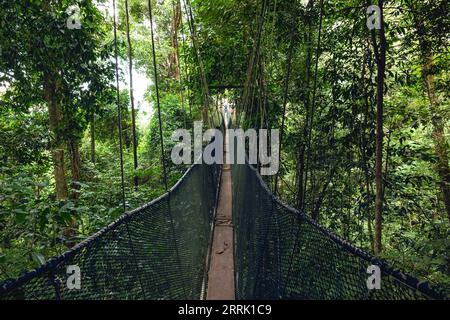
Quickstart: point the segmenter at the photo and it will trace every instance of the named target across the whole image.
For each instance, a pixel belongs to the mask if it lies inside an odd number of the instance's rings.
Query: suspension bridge
[[[168,189],[166,180],[166,193],[145,205],[129,212],[63,254],[48,261],[38,269],[25,273],[17,279],[6,280],[0,284],[0,299],[49,299],[64,300],[87,299],[259,299],[447,299],[447,294],[443,291],[391,267],[388,263],[353,245],[317,223],[307,214],[283,204],[267,187],[256,168],[248,164],[226,164],[194,164],[172,188]],[[368,289],[367,281],[370,275],[367,271],[371,265],[380,269],[381,285],[379,289]],[[114,21],[119,139],[122,147],[116,25]],[[153,34],[152,28],[153,59],[162,154],[164,150]],[[68,270],[75,265],[79,271],[80,288],[68,287]],[[121,153],[122,185],[123,189],[123,158]],[[224,151],[228,153],[228,142],[226,138]],[[195,42],[193,27],[190,23],[194,46]],[[163,160],[164,178],[166,173]]]

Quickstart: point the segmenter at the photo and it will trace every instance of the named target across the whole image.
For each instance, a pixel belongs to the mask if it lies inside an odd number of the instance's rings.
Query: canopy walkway
[[[0,286],[0,299],[249,299],[447,299],[446,293],[390,267],[386,262],[378,260],[327,230],[302,213],[281,203],[269,190],[255,168],[249,165],[219,165],[196,164],[191,167],[174,187],[161,197],[138,209],[131,211],[64,254],[49,261],[39,269],[26,273],[17,279],[3,282]],[[367,285],[367,267],[374,264],[381,268],[381,289],[368,290]],[[69,289],[67,285],[67,267],[76,265],[80,268],[81,289]]]
[[[125,214],[117,220],[65,253],[50,260],[38,269],[24,274],[18,278],[0,283],[0,299],[54,299],[59,300],[82,299],[296,299],[447,299],[447,294],[395,269],[342,239],[314,221],[308,215],[281,203],[267,187],[256,169],[247,164],[219,165],[196,164],[191,166],[180,180],[162,196],[139,208]],[[116,88],[123,204],[125,209],[122,136],[115,1],[113,1]],[[154,38],[152,26],[151,31],[152,51],[164,182],[167,190],[167,184]],[[369,290],[367,286],[367,267],[377,265],[381,272],[381,288]],[[208,87],[197,48],[194,49],[202,75],[204,95],[207,99],[209,89],[243,88],[243,86],[216,86]],[[69,271],[74,265],[79,270],[80,288],[68,287]],[[184,4],[190,11],[189,23],[192,41],[195,48],[195,35],[190,5]],[[283,132],[288,80],[285,85],[282,132]],[[150,27],[153,25],[151,4],[149,0]]]
[[[135,300],[150,299],[156,300],[171,299],[378,299],[448,299],[447,293],[391,267],[387,263],[352,245],[317,223],[307,215],[280,202],[268,188],[257,170],[249,164],[203,164],[193,164],[177,183],[162,196],[141,207],[129,212],[60,256],[53,258],[37,269],[26,273],[16,279],[10,279],[0,283],[0,300],[16,300],[131,299]],[[367,267],[377,265],[381,273],[381,289],[367,289]],[[74,288],[69,285],[71,270],[78,268],[80,287]],[[225,135],[223,159],[227,159],[229,140]]]

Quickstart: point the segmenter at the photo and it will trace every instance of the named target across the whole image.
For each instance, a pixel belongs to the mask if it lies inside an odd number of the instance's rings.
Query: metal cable
[[[164,144],[162,123],[160,102],[159,87],[157,70],[156,55],[153,26],[153,18],[151,0],[148,0],[148,7],[149,13],[151,34],[152,50],[153,64],[155,83],[155,90],[157,102],[159,129],[161,149],[161,158],[163,169],[164,183],[165,189],[169,196],[168,199],[168,211],[169,217],[171,221],[171,228],[173,239],[175,242],[175,247],[177,260],[180,274],[182,274],[181,266],[181,262],[179,254],[178,245],[175,235],[174,222],[171,211],[171,202],[170,198],[171,194],[168,188],[167,173],[166,169],[165,156]],[[183,290],[186,291],[186,286],[183,278]]]

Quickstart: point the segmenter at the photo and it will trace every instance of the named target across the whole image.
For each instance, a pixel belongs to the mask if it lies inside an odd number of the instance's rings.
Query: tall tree
[[[66,180],[65,159],[65,155],[63,139],[60,132],[60,128],[62,121],[62,113],[61,106],[58,100],[58,91],[60,90],[61,82],[58,78],[58,74],[50,70],[45,70],[43,77],[43,95],[48,107],[49,121],[49,127],[53,134],[52,143],[52,156],[54,168],[54,174],[56,193],[56,197],[61,200],[64,200],[68,198],[68,188]]]
[[[46,0],[29,4],[18,2],[3,3],[0,17],[1,21],[17,21],[17,23],[3,23],[4,27],[0,30],[0,37],[5,40],[0,53],[3,61],[0,72],[10,75],[7,92],[11,100],[22,101],[22,108],[26,111],[28,107],[42,103],[47,105],[48,111],[55,184],[55,192],[58,199],[65,200],[69,196],[67,183],[65,153],[68,146],[71,161],[72,179],[78,182],[80,178],[79,138],[87,124],[87,115],[93,106],[92,99],[98,92],[102,92],[108,85],[111,67],[108,61],[108,48],[104,47],[105,25],[101,25],[103,18],[92,1],[84,1],[76,11],[83,12],[82,28],[71,28],[74,17],[69,3]]]
[[[382,250],[382,223],[383,201],[383,175],[382,171],[383,159],[383,111],[384,91],[386,56],[387,43],[386,42],[384,21],[383,8],[383,0],[378,0],[379,16],[379,25],[380,27],[378,31],[379,35],[379,45],[376,35],[376,29],[372,29],[371,35],[372,39],[373,50],[375,54],[375,59],[377,66],[377,81],[376,104],[376,144],[375,167],[375,182],[376,186],[375,207],[374,250],[378,255]],[[368,6],[372,5],[370,0],[367,3]]]
[[[436,58],[434,50],[438,47],[443,45],[439,43],[442,38],[446,39],[445,32],[446,28],[434,30],[431,28],[441,25],[441,16],[443,12],[448,12],[448,5],[447,1],[408,1],[412,10],[415,32],[419,42],[422,64],[422,75],[425,89],[429,102],[432,120],[433,130],[433,138],[435,146],[435,152],[437,159],[437,171],[440,178],[440,187],[449,222],[450,222],[450,172],[447,145],[444,128],[445,118],[441,106],[441,102],[436,87],[436,77],[437,67],[435,62]]]

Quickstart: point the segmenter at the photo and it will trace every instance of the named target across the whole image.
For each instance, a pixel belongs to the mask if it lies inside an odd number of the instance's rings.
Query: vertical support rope
[[[291,31],[291,35],[289,53],[287,71],[284,88],[283,105],[283,114],[281,131],[280,144],[279,162],[281,163],[281,148],[283,141],[284,130],[285,120],[285,114],[288,95],[289,81],[291,73],[292,59],[294,48],[294,31],[295,25],[293,25]],[[296,231],[294,243],[289,261],[287,275],[285,279],[285,283],[282,289],[282,294],[284,294],[288,285],[289,277],[292,267],[293,259],[297,244],[300,227],[300,225]],[[323,0],[321,0],[321,6],[319,34],[319,45],[320,41],[323,9]],[[279,174],[278,171],[275,179],[274,194],[277,198],[278,184],[278,178]],[[315,79],[316,81],[317,75],[317,71],[318,53],[317,51],[316,71],[316,75]],[[315,82],[314,89],[314,95],[315,97],[316,82]],[[281,194],[279,198],[281,200]]]
[[[251,54],[250,53],[249,64],[247,70],[247,77],[244,85],[243,92],[243,96],[241,100],[241,108],[244,109],[240,111],[236,110],[237,112],[237,127],[239,127],[241,122],[241,114],[247,115],[249,102],[249,96],[251,93],[251,99],[250,104],[251,106],[254,96],[255,84],[253,83],[256,79],[257,75],[253,75],[258,70],[259,64],[257,61],[260,55],[261,37],[263,30],[264,21],[266,12],[266,0],[263,0],[260,13],[257,20],[257,39],[253,46]],[[253,71],[256,62],[258,65]]]
[[[203,103],[203,107],[202,114],[207,117],[207,121],[210,127],[212,127],[212,121],[210,118],[209,114],[210,98],[210,94],[203,62],[198,46],[196,39],[196,32],[194,22],[194,18],[191,5],[189,0],[183,0],[186,13],[187,20],[189,27],[191,38],[191,40],[194,52],[197,59],[198,67],[200,71],[200,84],[202,91]]]
[[[280,149],[278,159],[279,163],[281,163],[281,154],[284,134],[286,107],[288,99],[289,83],[291,74],[292,60],[294,48],[294,32],[295,24],[291,30],[291,34],[289,50],[288,56],[287,67],[287,71],[284,84],[283,106],[282,119],[280,138]],[[274,195],[277,196],[278,186],[278,182],[279,172],[275,175]]]
[[[123,211],[126,212],[125,186],[124,177],[123,145],[122,138],[122,120],[120,102],[119,70],[118,63],[118,56],[117,35],[116,6],[116,2],[117,1],[113,0],[114,29],[114,39],[115,61],[116,85],[116,99],[118,111],[119,142],[120,154],[121,179],[122,193],[122,199]],[[139,271],[138,269],[137,260],[132,242],[131,236],[129,231],[128,220],[125,223],[128,240],[134,261],[136,272],[142,293],[145,300],[145,292]]]
[[[153,66],[154,72],[155,88],[157,107],[158,118],[161,150],[161,158],[163,169],[164,182],[165,190],[168,191],[168,187],[166,167],[165,159],[164,154],[165,154],[163,138],[163,134],[162,123],[160,103],[159,84],[157,70],[156,55],[154,37],[153,24],[153,20],[151,0],[148,0],[149,11],[150,25],[151,36],[152,50]]]
[[[176,34],[176,39],[177,43],[176,48],[177,62],[177,66],[179,78],[178,80],[180,88],[179,89],[180,93],[181,105],[182,110],[184,111],[183,116],[184,123],[184,127],[187,128],[186,114],[188,113],[188,112],[185,107],[184,91],[183,84],[183,80],[181,64],[181,60],[178,39],[178,32],[176,23],[173,27]],[[177,0],[172,0],[173,14],[173,20],[176,16],[178,11],[178,7],[179,5],[180,13],[180,24],[182,27],[182,14],[181,3]],[[184,45],[184,40],[183,43]]]
[[[247,111],[248,99],[250,87],[253,81],[253,70],[255,62],[257,58],[257,51],[259,51],[262,29],[264,22],[266,0],[264,0],[261,8],[260,15],[258,19],[257,41],[256,46],[254,43],[250,58],[249,65],[247,71],[247,78],[243,90],[243,97],[241,100],[243,110],[239,111],[236,117],[237,126],[239,127],[241,122],[241,112],[245,116]],[[257,261],[256,273],[255,280],[253,284],[253,294],[255,294],[256,290],[260,288],[257,287],[260,275],[262,271],[264,257],[268,230],[266,227],[265,234],[263,240],[263,248],[262,253]],[[273,210],[273,203],[272,205],[271,213]],[[237,185],[241,184],[238,180]]]
[[[295,24],[293,24],[291,29],[290,36],[289,52],[288,53],[286,71],[286,75],[284,83],[283,108],[280,141],[279,162],[281,162],[281,150],[284,132],[285,120],[286,106],[288,98],[289,84],[291,73],[292,62],[294,47],[294,38]],[[277,271],[277,294],[281,299],[281,272],[280,265],[281,267],[280,246],[279,226],[278,215],[273,213],[276,209],[276,205],[272,199],[271,208],[271,213],[269,217],[274,217],[276,228],[276,238],[278,270]],[[266,247],[268,233],[268,229],[266,229],[264,237],[264,244],[262,257],[258,264],[258,270],[257,275],[259,275],[261,271],[262,265],[262,260],[264,258]],[[278,171],[275,177],[274,188],[273,194],[277,197],[278,185],[278,181],[279,173]],[[255,284],[254,291],[256,290],[256,282]]]
[[[181,261],[179,255],[178,246],[175,235],[174,221],[172,216],[171,209],[171,194],[168,188],[167,174],[164,153],[165,155],[164,147],[163,134],[161,113],[160,102],[159,87],[157,70],[156,55],[153,26],[153,21],[152,6],[151,1],[153,0],[148,0],[148,5],[150,24],[151,36],[152,50],[153,64],[155,84],[155,90],[157,103],[157,107],[159,127],[160,140],[161,146],[161,159],[163,168],[164,182],[165,189],[168,194],[168,210],[169,216],[171,223],[171,228],[173,239],[175,243],[176,258],[178,263],[178,267],[180,274],[183,274],[181,267]],[[183,289],[185,297],[183,298],[187,299],[185,280],[183,276]]]

